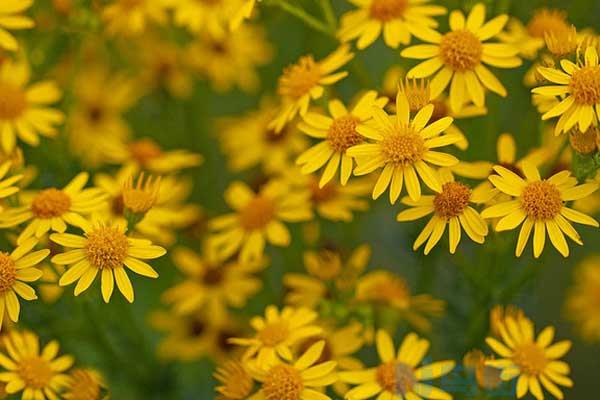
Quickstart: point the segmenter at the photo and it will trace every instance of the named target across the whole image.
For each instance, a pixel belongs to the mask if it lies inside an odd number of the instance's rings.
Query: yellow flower
[[[567,171],[562,171],[547,179],[542,180],[537,168],[530,163],[523,163],[522,168],[525,179],[506,168],[495,165],[494,170],[498,175],[492,175],[488,178],[496,188],[514,198],[487,208],[482,213],[482,218],[496,218],[501,217],[494,230],[499,231],[511,230],[522,224],[516,248],[516,256],[520,257],[533,230],[533,249],[534,257],[539,257],[543,250],[547,233],[553,246],[566,258],[569,254],[569,248],[565,239],[565,234],[577,244],[582,244],[580,237],[569,221],[596,227],[600,226],[597,221],[586,215],[565,206],[565,202],[585,198],[598,189],[598,185],[594,183],[588,183],[577,186],[577,180]]]
[[[346,13],[341,18],[341,27],[336,35],[344,42],[359,38],[356,45],[358,49],[363,49],[369,46],[383,33],[384,42],[390,47],[396,48],[401,44],[408,45],[411,39],[411,34],[418,36],[416,32],[428,28],[437,28],[438,24],[432,17],[446,14],[447,10],[444,6],[429,5],[430,0],[348,0],[360,8]]]
[[[558,399],[563,399],[563,394],[557,385],[570,387],[574,384],[567,376],[570,370],[568,364],[558,359],[567,353],[571,346],[571,342],[567,340],[550,345],[554,337],[554,328],[549,326],[542,330],[535,339],[534,324],[527,318],[517,320],[506,316],[501,327],[502,342],[492,337],[486,338],[486,342],[501,358],[497,360],[487,360],[486,365],[501,369],[501,380],[509,381],[518,377],[516,388],[516,398],[522,398],[529,392],[538,400],[544,399],[542,386]]]
[[[271,127],[278,133],[281,129],[299,113],[302,117],[307,113],[311,100],[321,98],[324,92],[324,86],[331,85],[348,76],[346,71],[333,73],[338,69],[350,61],[354,56],[348,45],[343,45],[322,60],[316,62],[311,54],[300,58],[297,63],[291,65],[284,69],[283,74],[279,77],[277,90],[282,102],[278,114],[271,123]]]
[[[242,5],[233,16],[230,21],[230,25],[229,26],[231,30],[238,29],[241,24],[245,19],[249,19],[252,15],[255,6],[256,0],[244,0]]]
[[[293,190],[288,184],[278,180],[272,180],[267,183],[256,193],[243,183],[238,181],[231,184],[225,192],[225,202],[236,211],[213,219],[209,222],[209,227],[212,231],[209,241],[212,248],[220,259],[227,259],[238,251],[240,261],[244,263],[262,258],[266,240],[276,246],[287,247],[291,242],[291,235],[287,228],[282,222],[297,222],[309,220],[312,216],[309,200],[309,193],[305,191]]]
[[[265,309],[265,318],[257,316],[250,320],[250,324],[257,333],[251,338],[233,338],[230,342],[241,346],[248,347],[244,354],[244,360],[255,359],[258,367],[263,368],[281,359],[290,361],[293,357],[292,347],[301,341],[321,333],[323,329],[313,324],[319,314],[306,308],[300,308],[284,307],[280,312],[275,306],[271,305]]]
[[[559,97],[563,100],[541,116],[543,120],[560,116],[555,129],[557,135],[570,129],[578,123],[580,131],[584,132],[592,125],[596,126],[600,115],[600,66],[598,60],[598,53],[594,47],[587,47],[585,54],[585,61],[580,66],[566,59],[560,61],[563,72],[557,68],[538,67],[538,72],[554,85],[533,88],[532,93],[539,94],[549,98]]]
[[[27,29],[31,28],[35,25],[33,20],[28,17],[19,14],[32,6],[34,0],[4,0],[0,6],[0,49],[5,49],[10,51],[14,51],[18,50],[19,46],[17,41],[11,33],[6,30],[8,29]]]
[[[331,180],[340,168],[340,181],[343,186],[347,183],[354,167],[353,159],[347,154],[347,150],[353,146],[364,142],[364,138],[356,130],[359,125],[371,119],[374,105],[382,109],[388,101],[385,97],[379,97],[375,91],[370,91],[361,96],[350,112],[339,99],[329,101],[328,110],[331,117],[318,113],[310,112],[303,116],[304,122],[299,124],[299,129],[309,136],[321,140],[318,144],[314,145],[299,156],[296,163],[302,166],[301,173],[310,174],[325,166],[319,182],[320,189]]]
[[[221,35],[230,34],[229,29],[230,23],[238,28],[244,16],[251,14],[254,5],[245,0],[220,0],[216,1],[178,0],[169,0],[170,6],[174,12],[174,25],[184,27],[192,33],[196,33],[207,32],[213,35]]]
[[[244,400],[249,398],[254,388],[254,382],[252,377],[242,362],[235,360],[230,360],[217,367],[216,371],[213,375],[216,380],[218,380],[220,385],[215,388],[216,392],[223,396],[223,399],[232,400]]]
[[[402,203],[412,207],[399,213],[396,218],[398,222],[412,221],[433,213],[434,214],[414,242],[413,247],[415,251],[427,241],[424,251],[426,256],[442,237],[448,225],[449,232],[449,252],[454,254],[461,238],[461,228],[465,231],[471,240],[482,245],[488,233],[488,226],[481,216],[469,203],[480,203],[481,201],[469,186],[454,180],[451,174],[441,175],[442,185],[442,190],[434,195],[423,196],[417,201],[413,201],[409,198],[403,198]]]
[[[61,265],[52,265],[48,262],[43,262],[40,266],[42,274],[41,278],[37,282],[37,288],[43,302],[50,303],[54,303],[63,295],[64,290],[58,283],[61,275],[65,272],[66,268]]]
[[[83,172],[74,177],[62,190],[52,187],[39,191],[32,197],[25,200],[25,205],[6,210],[0,218],[4,227],[16,226],[28,221],[27,226],[19,233],[18,243],[22,243],[26,239],[33,236],[40,238],[50,231],[65,233],[68,225],[80,227],[87,223],[81,215],[87,215],[100,209],[106,198],[101,189],[95,188],[84,189],[89,177],[87,173]]]
[[[577,330],[586,341],[593,342],[600,342],[600,298],[597,293],[600,293],[600,257],[596,254],[586,258],[579,264],[574,273],[574,282],[569,291],[565,303],[565,316],[574,323]]]
[[[50,254],[50,250],[42,250],[31,252],[38,242],[33,238],[26,239],[16,248],[10,253],[4,252],[0,252],[0,330],[5,312],[13,322],[17,322],[19,317],[20,309],[20,304],[17,295],[28,301],[38,299],[35,290],[25,282],[33,282],[38,280],[42,276],[42,272],[34,267]]]
[[[330,385],[338,380],[335,370],[337,365],[335,361],[320,362],[325,345],[325,341],[319,341],[306,350],[294,363],[273,362],[266,366],[251,366],[250,372],[261,385],[259,391],[249,398],[256,399],[322,400],[332,400],[328,395],[322,393],[320,389]]]
[[[491,390],[498,388],[502,382],[500,375],[500,370],[485,364],[487,360],[491,360],[494,358],[486,356],[479,350],[471,350],[463,357],[463,364],[466,369],[474,371],[475,376],[478,386],[484,389]]]
[[[39,338],[34,333],[27,331],[19,332],[13,330],[2,339],[7,355],[0,353],[0,366],[7,371],[0,374],[0,380],[7,383],[6,392],[12,394],[23,391],[22,400],[36,399],[45,400],[59,399],[58,394],[68,385],[69,376],[63,373],[75,363],[73,357],[68,355],[57,357],[60,345],[54,340],[45,345],[40,353]]]
[[[513,68],[521,65],[521,61],[517,56],[518,50],[511,45],[498,43],[484,43],[500,32],[508,20],[508,15],[500,15],[484,24],[486,10],[484,5],[480,3],[473,7],[467,18],[458,10],[451,12],[449,20],[451,31],[443,35],[433,30],[415,33],[421,39],[431,44],[416,45],[402,51],[401,55],[408,58],[427,59],[410,70],[407,74],[408,78],[421,78],[435,75],[431,82],[431,97],[435,98],[450,85],[450,102],[452,111],[459,112],[467,102],[471,101],[477,106],[482,107],[485,103],[485,88],[504,97],[507,93],[503,85],[484,64],[502,68]]]
[[[265,260],[248,263],[240,263],[235,260],[221,263],[211,257],[205,250],[205,256],[200,256],[188,248],[179,247],[174,249],[172,254],[173,262],[185,275],[184,281],[166,290],[162,296],[163,301],[172,305],[175,312],[182,314],[190,314],[198,312],[206,313],[210,318],[219,319],[226,315],[228,306],[240,308],[244,307],[248,299],[255,295],[262,286],[261,280],[255,275],[267,266]]]
[[[525,315],[523,310],[513,305],[501,306],[503,305],[496,305],[490,310],[489,321],[490,330],[491,334],[497,338],[501,338],[501,332],[502,328],[505,318],[509,317],[518,322],[522,319],[528,319]]]
[[[101,374],[93,370],[87,369],[75,369],[69,375],[70,378],[68,386],[66,390],[61,396],[66,400],[101,400],[101,396],[106,387],[104,380]]]
[[[3,199],[13,195],[21,189],[17,186],[12,186],[18,183],[23,178],[23,174],[19,174],[8,177],[7,176],[13,165],[13,162],[9,160],[10,161],[6,161],[0,165],[0,199]],[[0,204],[0,212],[4,209]]]
[[[380,398],[420,398],[443,400],[451,400],[452,396],[443,390],[421,382],[432,380],[447,374],[455,367],[455,361],[440,361],[425,366],[417,367],[422,361],[429,347],[429,340],[421,339],[414,333],[410,333],[404,337],[402,344],[396,353],[390,334],[383,330],[379,330],[376,335],[376,347],[381,363],[377,367],[359,371],[340,372],[339,376],[342,381],[359,385],[346,393],[345,399],[363,399],[372,398],[379,394]]]
[[[131,35],[138,35],[144,33],[148,28],[148,23],[159,25],[163,25],[167,23],[168,19],[164,0],[115,0],[110,4],[106,5],[102,11],[101,17],[106,24],[106,30],[109,35],[115,36],[120,34]]]
[[[450,117],[444,117],[433,123],[428,125],[434,110],[432,103],[419,110],[411,121],[408,100],[404,92],[399,91],[396,102],[397,114],[393,116],[388,115],[385,111],[377,107],[373,108],[373,123],[360,124],[357,129],[361,135],[376,142],[356,145],[346,152],[357,160],[358,165],[354,171],[354,175],[365,175],[383,167],[372,193],[373,200],[377,198],[389,188],[390,203],[394,204],[398,198],[404,183],[410,198],[416,201],[421,197],[421,187],[417,173],[428,187],[437,192],[441,191],[441,186],[437,172],[428,163],[439,166],[450,166],[458,163],[458,159],[451,155],[431,150],[457,142],[461,139],[459,135],[440,135],[454,120]]]
[[[70,265],[69,269],[61,276],[59,283],[63,287],[77,281],[74,293],[76,297],[88,288],[93,282],[97,274],[101,272],[101,290],[104,301],[108,303],[113,292],[115,280],[119,290],[130,303],[134,301],[134,291],[124,266],[137,274],[152,278],[157,278],[158,274],[152,267],[142,260],[159,258],[166,253],[165,249],[151,244],[150,240],[129,238],[126,234],[126,227],[122,224],[116,224],[112,226],[105,226],[96,221],[82,226],[86,237],[67,233],[53,234],[49,236],[52,241],[65,247],[74,249],[54,256],[50,262],[62,265]]]
[[[17,137],[24,142],[32,146],[37,146],[39,142],[39,135],[47,137],[54,137],[57,133],[55,126],[62,123],[64,119],[63,113],[49,106],[59,101],[62,95],[60,90],[53,81],[44,81],[29,85],[30,77],[30,69],[25,61],[13,62],[6,59],[0,66],[0,97],[2,101],[0,105],[0,140],[2,148],[6,153],[11,153],[15,147]]]
[[[145,179],[143,171],[138,177],[134,186],[134,177],[131,175],[124,185],[122,193],[123,206],[126,213],[129,212],[135,214],[146,214],[156,204],[159,195],[161,178],[154,178],[150,176]]]

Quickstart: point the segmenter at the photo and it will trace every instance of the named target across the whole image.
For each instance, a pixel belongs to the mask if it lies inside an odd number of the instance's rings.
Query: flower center
[[[108,268],[116,268],[122,266],[123,262],[128,254],[129,244],[126,235],[114,227],[100,227],[87,234],[87,243],[85,249],[88,259],[92,265],[99,269]]]
[[[412,368],[408,365],[397,361],[392,361],[379,366],[376,371],[376,379],[379,384],[384,390],[399,395],[404,395],[412,390],[413,386],[417,381]]]
[[[436,213],[440,216],[447,219],[461,215],[464,210],[468,205],[471,194],[471,189],[462,183],[456,182],[447,182],[442,187],[442,192],[435,195],[433,202]]]
[[[539,181],[530,183],[524,188],[521,197],[521,206],[528,216],[536,220],[545,220],[552,219],[559,214],[563,206],[559,190],[555,185],[547,181]]]
[[[48,386],[54,374],[52,370],[49,362],[39,357],[35,356],[35,357],[23,359],[19,363],[18,373],[23,381],[25,382],[26,386],[36,389],[42,389]]]
[[[157,143],[150,139],[146,138],[135,141],[129,144],[129,148],[131,155],[139,164],[144,165],[150,161],[162,155],[162,150]]]
[[[240,213],[239,217],[241,226],[247,230],[252,230],[264,228],[272,219],[275,213],[275,206],[272,200],[266,197],[259,195],[252,199]]]
[[[280,343],[289,337],[290,333],[289,328],[287,324],[283,322],[274,322],[267,325],[260,331],[258,336],[261,341],[267,346],[272,347]]]
[[[7,252],[0,252],[0,293],[4,293],[13,287],[16,280],[16,267],[14,262]]]
[[[399,130],[390,135],[386,136],[381,142],[381,149],[382,153],[387,160],[387,162],[403,165],[412,164],[422,159],[422,157],[426,150],[425,143],[422,137],[414,132],[412,129],[406,126],[401,126]]]
[[[314,60],[312,56],[304,56],[299,59],[298,63],[287,67],[284,71],[278,82],[278,93],[283,97],[288,97],[294,99],[298,99],[305,95],[317,84],[321,77],[319,66]]]
[[[377,19],[381,21],[388,21],[402,17],[408,6],[408,0],[373,0],[370,7],[370,14],[372,18]]]
[[[514,350],[513,361],[525,374],[534,376],[541,374],[544,370],[548,362],[543,349],[533,343],[527,343],[519,346]]]
[[[440,54],[445,64],[449,66],[456,71],[461,71],[472,70],[480,63],[483,51],[482,45],[480,41],[471,31],[464,30],[450,32],[444,35],[440,43]]]
[[[25,95],[22,89],[11,84],[0,82],[0,120],[12,120],[17,118],[22,115],[22,114],[27,107],[27,103]]]
[[[53,188],[52,188],[41,191],[33,200],[31,206],[32,213],[38,218],[47,219],[60,216],[69,211],[71,204],[71,199],[67,194],[60,190]]]
[[[363,142],[362,136],[356,132],[356,128],[359,122],[359,119],[351,115],[346,115],[334,120],[328,132],[327,139],[332,149],[337,152],[345,152],[348,148]]]
[[[554,32],[568,29],[569,27],[566,21],[566,15],[563,11],[543,9],[535,13],[535,14],[527,25],[527,30],[531,36],[543,39],[546,33]]]
[[[570,144],[573,149],[579,153],[583,154],[587,154],[594,153],[597,147],[597,137],[600,133],[599,127],[590,126],[586,132],[581,132],[577,124],[570,132],[569,137]]]
[[[263,393],[266,400],[300,400],[302,391],[304,388],[303,380],[299,372],[294,368],[288,365],[282,364],[283,365],[278,365],[270,369],[266,378],[262,386]]]
[[[124,214],[124,209],[125,207],[122,193],[113,198],[111,203],[111,207],[112,213],[116,216],[123,216]]]
[[[569,87],[574,98],[577,104],[592,105],[600,104],[600,66],[587,66],[573,72]]]
[[[71,373],[72,382],[68,392],[68,400],[98,400],[100,397],[100,387],[97,381],[89,372],[82,370],[76,370]]]
[[[224,280],[225,276],[221,268],[217,267],[211,267],[207,269],[202,277],[202,281],[205,285],[210,286],[219,286]]]

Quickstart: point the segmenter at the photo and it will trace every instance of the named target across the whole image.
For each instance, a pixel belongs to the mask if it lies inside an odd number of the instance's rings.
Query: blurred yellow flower
[[[245,400],[250,396],[254,388],[254,382],[252,377],[242,362],[234,360],[228,360],[221,365],[216,367],[216,371],[213,375],[215,379],[220,383],[214,390],[222,396],[223,396],[223,399],[232,400]]]
[[[25,16],[19,14],[32,6],[34,0],[4,0],[0,6],[0,49],[5,49],[10,51],[14,51],[18,50],[19,46],[17,41],[11,33],[6,29],[16,29],[16,30],[33,28],[35,24],[33,20]]]
[[[60,395],[66,400],[99,400],[103,399],[101,396],[106,386],[106,384],[101,374],[94,370],[88,369],[82,369],[78,368],[70,372],[69,377],[69,383],[67,389]]]
[[[164,0],[115,0],[104,7],[102,11],[102,18],[106,25],[106,30],[108,34],[113,36],[120,35],[138,35],[143,33],[150,27],[147,25],[163,25],[167,23],[168,17],[165,2]]]
[[[569,290],[565,301],[564,312],[565,317],[574,323],[577,330],[584,339],[590,342],[600,342],[600,296],[597,295],[600,293],[600,256],[594,254],[587,257],[579,264],[574,272],[574,280],[573,284]]]

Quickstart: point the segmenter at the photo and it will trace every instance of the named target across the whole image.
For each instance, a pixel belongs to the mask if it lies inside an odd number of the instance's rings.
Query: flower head
[[[244,363],[236,360],[229,360],[217,367],[216,371],[213,376],[219,381],[219,385],[214,390],[228,400],[243,400],[248,398],[251,394],[254,388],[254,382],[252,377],[245,366]]]
[[[101,374],[93,370],[87,369],[74,369],[69,375],[69,383],[67,389],[61,396],[66,400],[101,400],[106,385]]]
[[[584,339],[590,342],[600,342],[600,257],[596,254],[585,258],[577,267],[574,273],[574,281],[569,290],[565,303],[565,316],[574,323],[576,329]]]
[[[5,0],[0,7],[0,49],[5,49],[11,51],[16,51],[19,47],[18,42],[13,35],[5,29],[28,29],[34,27],[35,24],[33,20],[25,16],[19,14],[32,6],[34,0]]]
[[[145,214],[156,204],[160,188],[161,177],[153,179],[151,175],[144,180],[144,174],[143,172],[137,177],[137,182],[134,186],[134,179],[131,175],[124,186],[122,194],[124,209],[134,214]]]
[[[113,2],[105,6],[102,12],[102,19],[105,20],[107,33],[114,36],[119,34],[128,35],[139,35],[145,32],[148,28],[149,24],[163,25],[168,21],[167,11],[163,1],[149,0],[114,0]]]

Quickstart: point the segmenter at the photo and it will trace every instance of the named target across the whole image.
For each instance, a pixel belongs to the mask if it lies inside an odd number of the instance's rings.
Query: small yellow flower
[[[74,363],[73,357],[68,355],[58,357],[59,345],[56,341],[52,341],[45,345],[40,354],[40,346],[39,339],[34,333],[27,331],[19,332],[13,330],[2,339],[7,355],[0,353],[0,366],[7,371],[0,374],[0,380],[7,383],[6,389],[7,393],[12,394],[23,391],[22,400],[36,399],[43,400],[50,400],[59,399],[58,394],[67,386],[70,378],[65,373]]]
[[[3,199],[13,195],[21,189],[17,186],[13,186],[17,183],[23,178],[22,174],[13,175],[9,177],[6,176],[10,172],[12,165],[13,167],[13,162],[9,160],[10,161],[6,161],[0,165],[0,199]],[[2,211],[4,207],[0,206],[0,211]]]
[[[600,342],[600,296],[597,295],[600,293],[600,256],[595,254],[584,259],[578,266],[574,272],[574,282],[569,291],[565,303],[565,316],[574,323],[577,330],[584,339],[590,342]]]
[[[93,370],[87,369],[74,369],[69,375],[69,383],[67,389],[61,396],[66,400],[100,400],[104,398],[100,396],[105,392],[106,385],[101,374]]]
[[[254,5],[254,1],[240,0],[220,0],[216,1],[212,0],[201,1],[195,0],[167,0],[174,13],[174,25],[183,27],[195,34],[202,33],[208,33],[214,35],[224,35],[229,33],[230,26],[239,27],[243,19],[249,17],[252,11]]]
[[[254,388],[254,382],[252,377],[242,361],[230,360],[217,367],[216,372],[212,375],[219,381],[219,385],[214,390],[225,398],[223,399],[234,400],[244,400],[249,398]]]
[[[579,40],[576,28],[572,26],[568,29],[563,31],[551,32],[545,34],[545,42],[548,49],[555,57],[565,57],[571,54],[574,54],[578,48]]]
[[[597,125],[600,114],[600,68],[597,50],[591,46],[586,49],[584,62],[578,65],[566,59],[561,60],[562,71],[557,68],[538,67],[538,72],[554,85],[536,87],[531,92],[551,98],[561,97],[561,101],[543,115],[542,120],[548,119],[560,116],[555,129],[555,135],[568,131],[578,123],[580,131],[584,132],[592,125]]]
[[[32,251],[38,242],[33,237],[25,240],[16,248],[10,253],[4,252],[0,252],[0,330],[5,312],[13,322],[17,322],[19,317],[20,309],[20,304],[17,295],[28,301],[38,299],[35,290],[25,282],[33,282],[38,280],[42,276],[42,272],[34,267],[50,254],[49,250]]]
[[[350,61],[354,56],[348,45],[343,45],[322,60],[316,62],[311,54],[300,58],[296,64],[291,65],[284,70],[278,81],[278,93],[282,102],[278,114],[271,123],[271,127],[278,133],[281,129],[299,113],[302,117],[307,113],[311,100],[321,98],[324,92],[324,86],[331,85],[348,76],[346,71],[333,73],[338,69]]]
[[[0,49],[5,49],[10,51],[14,51],[18,50],[19,46],[17,41],[11,33],[6,30],[8,29],[27,29],[32,28],[35,24],[33,20],[25,16],[19,14],[32,6],[34,0],[4,0],[0,6]]]
[[[123,187],[122,196],[124,209],[134,214],[146,214],[156,203],[158,198],[160,187],[161,178],[160,177],[152,179],[152,176],[147,177],[144,181],[144,173],[142,172],[138,177],[136,184],[134,186],[134,179],[131,175]]]
[[[512,230],[522,224],[516,248],[516,256],[520,257],[533,230],[533,249],[534,257],[539,257],[544,248],[546,231],[553,246],[566,258],[569,254],[569,248],[564,236],[566,235],[577,244],[582,244],[580,237],[569,221],[596,227],[600,226],[597,221],[586,215],[565,206],[565,202],[585,198],[598,189],[598,185],[594,183],[588,183],[577,186],[577,180],[567,171],[562,171],[546,179],[542,180],[537,168],[530,163],[523,163],[522,168],[525,179],[506,168],[499,166],[494,166],[494,170],[498,175],[494,174],[489,177],[490,182],[503,193],[510,195],[513,199],[486,208],[482,213],[482,218],[495,218],[502,217],[496,225],[495,230],[499,231]]]
[[[356,46],[359,50],[369,46],[383,33],[384,42],[390,47],[396,48],[401,44],[408,45],[412,35],[418,36],[416,32],[428,28],[437,28],[438,24],[432,17],[447,14],[447,9],[442,6],[426,4],[431,0],[348,0],[360,8],[346,13],[341,18],[341,26],[337,35],[343,42],[358,39]]]
[[[415,32],[416,36],[430,44],[412,46],[400,52],[403,57],[418,59],[428,59],[410,70],[407,74],[407,78],[421,78],[435,75],[430,84],[432,98],[437,98],[450,84],[450,102],[452,110],[456,112],[460,111],[466,103],[473,102],[477,107],[485,106],[485,88],[504,97],[507,95],[506,90],[497,78],[483,64],[501,68],[514,68],[521,65],[521,59],[517,57],[518,49],[507,44],[485,42],[497,35],[503,28],[508,20],[508,15],[500,15],[485,23],[486,8],[482,3],[478,3],[472,9],[467,18],[458,10],[451,12],[449,20],[451,31],[443,35],[435,31]]]
[[[115,281],[119,290],[129,302],[133,302],[134,298],[133,287],[124,267],[140,275],[152,278],[157,278],[158,274],[152,267],[142,260],[159,258],[166,253],[165,249],[151,244],[149,240],[129,238],[126,234],[126,227],[122,224],[116,224],[112,226],[105,226],[95,221],[82,226],[86,237],[65,233],[53,234],[49,237],[52,241],[65,247],[74,249],[54,256],[51,261],[60,265],[72,265],[61,277],[59,283],[63,287],[77,281],[74,293],[76,297],[88,288],[93,282],[98,273],[101,273],[101,290],[104,301],[108,303],[113,292]]]
[[[163,25],[168,22],[168,17],[165,5],[163,0],[115,0],[110,4],[106,5],[102,11],[102,18],[106,24],[106,30],[109,35],[115,36],[120,34],[129,35],[138,35],[144,33],[148,28],[149,24]]]
[[[452,396],[443,390],[421,382],[432,380],[447,374],[455,367],[455,361],[442,361],[419,367],[429,347],[429,340],[421,339],[414,333],[410,333],[404,337],[402,344],[396,353],[390,334],[383,330],[379,330],[376,335],[376,347],[381,363],[378,367],[357,371],[344,371],[339,373],[340,380],[350,383],[359,385],[346,393],[346,399],[369,399],[379,394],[379,398],[416,398],[421,397],[426,399],[451,400]]]
[[[502,370],[500,378],[504,381],[509,381],[518,377],[516,388],[516,398],[522,398],[529,392],[538,400],[544,399],[542,386],[558,399],[563,399],[564,395],[557,385],[570,387],[574,384],[567,376],[570,370],[568,363],[558,360],[570,350],[571,342],[567,340],[551,344],[554,337],[554,328],[549,326],[542,330],[536,338],[533,323],[527,318],[517,320],[506,316],[501,327],[502,342],[492,337],[486,338],[486,343],[502,358],[495,360],[487,360],[485,364]]]

